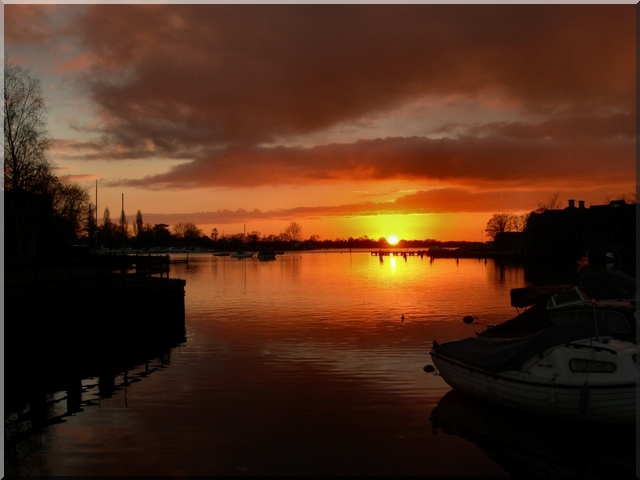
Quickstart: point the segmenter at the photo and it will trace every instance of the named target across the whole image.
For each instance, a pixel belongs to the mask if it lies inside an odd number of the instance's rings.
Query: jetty
[[[519,252],[507,251],[501,251],[478,249],[448,248],[431,248],[427,250],[383,250],[371,251],[371,255],[383,258],[387,256],[397,257],[398,256],[405,258],[411,256],[427,257],[431,260],[439,258],[464,259],[462,258],[485,259],[491,258],[496,259],[518,259],[522,256]]]
[[[83,258],[56,259],[6,264],[4,273],[5,333],[5,380],[12,388],[25,389],[24,378],[29,378],[29,385],[42,385],[64,380],[71,376],[90,376],[135,355],[144,355],[185,341],[185,279],[170,278],[170,256],[136,255],[96,255]]]
[[[378,250],[376,251],[371,251],[371,255],[380,257],[391,256],[393,257],[398,256],[402,257],[413,256],[417,256],[421,257],[428,256],[428,250]]]

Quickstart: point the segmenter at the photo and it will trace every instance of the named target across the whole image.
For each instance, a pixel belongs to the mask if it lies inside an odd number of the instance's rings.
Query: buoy
[[[473,324],[475,321],[475,317],[471,315],[467,315],[463,317],[463,322],[466,324]]]
[[[404,314],[402,314],[401,317],[401,321],[404,322],[405,316],[404,318]]]

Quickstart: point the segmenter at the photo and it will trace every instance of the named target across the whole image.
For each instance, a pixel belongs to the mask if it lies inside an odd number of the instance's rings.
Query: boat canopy
[[[575,285],[565,284],[560,285],[540,286],[534,286],[510,289],[511,305],[518,308],[524,308],[546,300],[553,294],[575,288]]]
[[[635,278],[620,271],[605,271],[581,276],[579,286],[568,284],[561,284],[545,286],[531,286],[511,289],[510,294],[512,307],[525,308],[540,302],[549,300],[553,295],[556,299],[548,305],[552,308],[571,303],[580,303],[594,299],[598,301],[607,300],[616,300],[635,301],[637,294],[637,282]]]
[[[435,347],[431,354],[458,361],[467,365],[496,373],[511,370],[519,370],[525,361],[538,354],[552,347],[597,336],[611,336],[615,334],[606,320],[598,320],[596,329],[596,322],[586,322],[550,327],[529,336],[512,338],[481,336],[467,338],[460,340],[443,343]]]

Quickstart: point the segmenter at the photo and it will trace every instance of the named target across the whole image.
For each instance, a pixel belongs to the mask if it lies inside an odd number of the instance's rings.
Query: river
[[[566,431],[562,424],[539,422],[455,395],[441,377],[423,372],[432,340],[444,341],[461,338],[516,314],[509,297],[509,289],[530,284],[523,266],[475,259],[431,259],[419,256],[378,258],[365,251],[288,252],[271,261],[191,254],[188,263],[172,264],[170,276],[186,280],[185,311],[186,341],[156,357],[106,378],[86,378],[75,392],[63,391],[51,394],[29,412],[5,412],[5,475],[211,476],[339,475],[493,476],[527,478],[599,478],[600,467],[616,461],[619,476],[633,473],[634,453],[622,445],[594,448],[602,442],[600,429]],[[23,428],[30,434],[7,442],[7,435]],[[478,317],[475,326],[461,321],[465,314]]]

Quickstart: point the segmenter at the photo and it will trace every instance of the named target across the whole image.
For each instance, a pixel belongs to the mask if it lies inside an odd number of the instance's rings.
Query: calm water
[[[602,445],[602,432],[551,425],[471,401],[452,392],[441,378],[423,372],[432,340],[446,341],[467,336],[484,327],[463,324],[463,315],[476,314],[482,322],[501,322],[516,313],[509,303],[509,289],[526,285],[523,267],[498,265],[491,261],[388,257],[381,261],[366,252],[288,253],[270,262],[199,255],[189,255],[189,263],[172,265],[171,276],[186,279],[186,341],[165,354],[113,377],[84,379],[78,392],[57,392],[27,416],[5,415],[5,434],[37,425],[36,417],[46,427],[11,443],[5,451],[5,473],[23,475],[328,475],[517,476],[521,478],[594,478],[634,474],[634,447]]]

